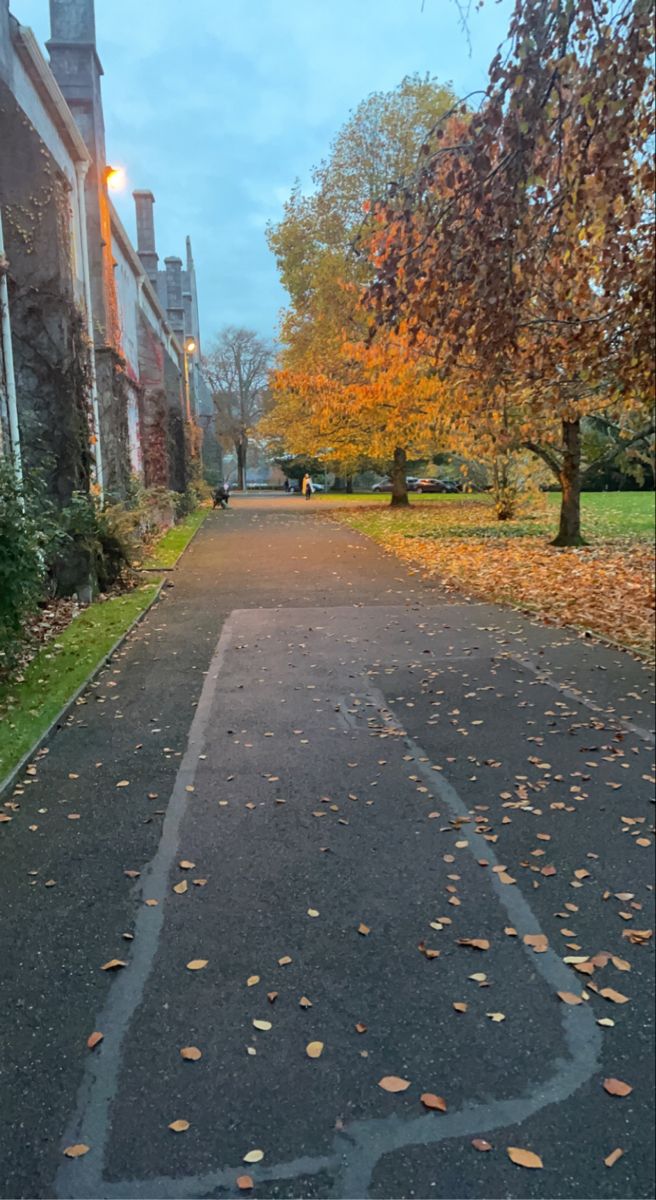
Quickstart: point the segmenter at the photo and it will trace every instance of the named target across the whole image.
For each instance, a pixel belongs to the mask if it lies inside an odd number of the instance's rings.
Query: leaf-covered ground
[[[448,497],[446,505],[414,505],[408,512],[368,507],[340,511],[338,519],[369,535],[408,564],[426,574],[439,577],[447,589],[537,612],[542,619],[582,628],[645,655],[654,655],[654,561],[649,509],[654,497],[643,495],[627,497],[634,503],[627,505],[624,497],[596,495],[585,508],[590,545],[575,549],[557,549],[549,544],[550,512],[505,523],[496,522],[489,500],[476,497]]]

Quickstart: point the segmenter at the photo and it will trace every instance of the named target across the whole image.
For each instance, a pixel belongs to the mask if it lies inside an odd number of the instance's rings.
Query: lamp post
[[[196,348],[196,342],[193,337],[189,337],[184,340],[183,347],[183,364],[184,386],[185,416],[186,420],[190,425],[192,420],[189,371],[189,356],[195,352]]]

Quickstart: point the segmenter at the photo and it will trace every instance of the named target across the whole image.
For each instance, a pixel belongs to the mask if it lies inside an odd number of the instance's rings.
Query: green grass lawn
[[[53,720],[121,636],[152,601],[159,585],[158,580],[139,587],[130,592],[92,605],[79,614],[57,638],[42,649],[26,668],[21,680],[0,685],[0,782],[15,767],[45,731]]]
[[[491,497],[487,494],[446,494],[410,495],[410,508],[415,510],[407,522],[407,533],[427,535],[436,518],[427,506],[434,506],[439,515],[439,529],[434,530],[438,536],[493,536],[506,537],[534,535],[554,536],[557,529],[560,493],[545,493],[544,513],[530,518],[523,518],[510,522],[499,522],[496,518]],[[582,497],[583,535],[588,538],[634,538],[647,539],[654,536],[655,516],[655,494],[651,492],[610,492],[606,493],[585,493]],[[370,506],[390,508],[388,494],[362,493],[351,495],[330,493],[313,497],[312,504],[353,508]],[[358,515],[357,525],[364,532],[374,532],[379,516],[372,513],[372,520],[368,522],[366,511]]]
[[[199,508],[184,518],[164,534],[154,545],[148,558],[143,562],[142,567],[149,570],[166,569],[173,567],[211,510],[207,508]]]

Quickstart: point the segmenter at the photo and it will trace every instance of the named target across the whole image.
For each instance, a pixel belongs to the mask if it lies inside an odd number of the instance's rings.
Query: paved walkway
[[[652,1194],[651,1045],[653,946],[633,944],[626,934],[653,928],[653,750],[650,678],[627,656],[492,606],[452,603],[356,533],[309,512],[300,500],[250,498],[211,516],[172,576],[172,586],[85,697],[20,790],[20,810],[2,832],[0,855],[2,1010],[0,1194],[5,1197],[223,1197],[237,1194],[237,1176],[251,1175],[254,1195],[268,1197],[645,1197]],[[541,1155],[542,1171],[514,1166],[506,1152],[513,1145]],[[602,1082],[610,1076],[633,1087],[625,1098],[608,1095]],[[388,1075],[410,1083],[392,1094],[378,1085]],[[445,1099],[447,1112],[424,1107],[425,1093]],[[566,957],[601,956],[578,973]],[[91,1149],[70,1161],[61,1150],[79,1142]],[[558,991],[587,997],[576,1006],[559,1000]],[[84,1044],[93,1030],[105,1036],[92,1052]],[[625,1154],[610,1168],[603,1161],[617,1147]],[[181,1058],[186,1046],[202,1051],[195,1062]],[[308,1057],[309,1043],[323,1043],[321,1057]],[[128,965],[103,972],[114,957]]]

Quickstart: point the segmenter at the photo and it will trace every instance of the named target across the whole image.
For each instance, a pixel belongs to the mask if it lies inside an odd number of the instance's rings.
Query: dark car
[[[389,477],[385,477],[380,481],[373,485],[371,490],[375,492],[392,492],[392,482]],[[415,477],[406,477],[406,484],[408,491],[418,491],[418,485],[420,481]]]
[[[461,484],[455,481],[428,477],[417,480],[416,490],[420,493],[455,493],[461,491]]]

